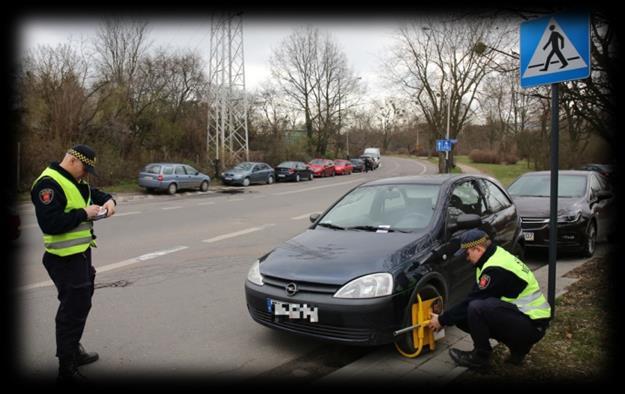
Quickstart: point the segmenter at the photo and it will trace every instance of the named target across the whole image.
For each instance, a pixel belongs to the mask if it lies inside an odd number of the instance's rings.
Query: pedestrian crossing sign
[[[556,14],[521,23],[520,29],[520,82],[522,89],[541,85],[586,78],[590,76],[590,18],[588,13],[577,12]]]

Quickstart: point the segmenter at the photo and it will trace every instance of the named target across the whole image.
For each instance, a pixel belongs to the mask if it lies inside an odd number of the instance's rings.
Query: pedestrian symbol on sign
[[[523,78],[531,77],[553,73],[573,70],[587,68],[587,64],[567,36],[566,33],[560,26],[554,18],[551,18],[544,31],[540,40],[540,45],[537,46],[523,74]]]

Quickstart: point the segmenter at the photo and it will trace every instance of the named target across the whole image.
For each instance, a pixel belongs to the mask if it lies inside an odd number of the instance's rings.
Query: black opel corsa
[[[424,300],[441,295],[445,305],[452,305],[462,300],[475,280],[473,268],[464,257],[454,257],[453,253],[459,246],[457,239],[467,229],[480,226],[491,233],[498,244],[519,255],[521,231],[520,219],[509,195],[495,179],[486,176],[441,174],[442,175],[401,177],[378,180],[360,185],[347,193],[322,214],[311,215],[312,225],[304,232],[279,246],[255,262],[249,271],[245,286],[247,304],[250,315],[258,323],[276,329],[342,343],[360,345],[376,345],[410,340],[410,334],[397,341],[392,332],[410,324],[410,308],[419,293]]]

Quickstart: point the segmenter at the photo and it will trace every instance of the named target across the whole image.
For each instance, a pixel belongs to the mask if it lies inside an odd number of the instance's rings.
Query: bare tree
[[[317,65],[317,54],[319,46],[319,31],[309,26],[297,30],[284,40],[279,47],[275,49],[270,59],[271,71],[273,76],[280,84],[284,93],[298,105],[304,111],[305,125],[310,148],[312,147],[313,135],[312,95],[312,91],[316,87],[313,80],[314,69]]]
[[[304,115],[310,154],[324,155],[332,138],[338,136],[346,109],[353,105],[352,95],[358,88],[358,80],[348,66],[346,57],[329,34],[321,38],[318,30],[309,27],[296,31],[287,38],[273,54],[271,60],[272,73],[280,85],[284,93],[300,108]]]
[[[497,47],[505,35],[493,26],[492,20],[459,18],[451,18],[442,20],[429,20],[420,24],[414,23],[401,27],[398,36],[398,45],[389,64],[389,70],[393,80],[402,87],[404,91],[421,111],[427,124],[436,132],[432,134],[432,139],[445,138],[448,121],[450,138],[457,138],[466,123],[470,120],[474,110],[474,102],[481,82],[490,70],[488,66],[496,56],[493,52],[478,53],[474,49],[477,42],[487,42],[492,46]],[[435,141],[430,141],[432,147]],[[442,159],[440,165],[442,169]]]

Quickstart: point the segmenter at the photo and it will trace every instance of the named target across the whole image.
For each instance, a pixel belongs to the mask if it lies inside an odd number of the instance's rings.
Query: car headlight
[[[358,278],[350,282],[337,291],[334,296],[336,298],[350,298],[354,299],[367,298],[372,298],[386,296],[391,294],[393,289],[393,278],[391,274],[387,273],[377,273]]]
[[[576,212],[578,213],[572,213],[568,215],[558,217],[558,223],[573,223],[578,222],[581,218],[581,212]]]
[[[253,264],[248,273],[247,279],[251,282],[259,286],[263,286],[264,284],[262,275],[260,273],[260,269],[259,267],[260,261],[258,260],[253,263]]]

